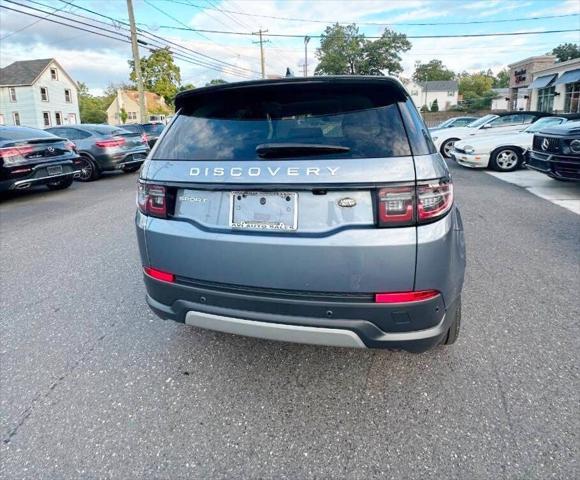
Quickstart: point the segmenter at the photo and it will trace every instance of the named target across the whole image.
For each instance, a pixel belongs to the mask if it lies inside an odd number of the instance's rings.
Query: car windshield
[[[324,91],[299,91],[294,89],[287,92],[271,95],[265,90],[246,95],[218,96],[197,106],[186,108],[175,120],[155,153],[156,158],[178,160],[261,160],[265,157],[288,158],[328,158],[330,153],[333,158],[362,158],[410,156],[410,148],[396,100],[384,95],[378,98],[367,92],[359,93]]]
[[[489,114],[472,122],[467,125],[468,128],[477,128],[491,120],[498,117],[497,115]]]
[[[11,141],[24,140],[36,138],[55,137],[52,133],[45,131],[37,129],[22,127],[18,128],[4,128],[0,129],[0,141]]]
[[[539,131],[548,125],[556,125],[561,123],[566,119],[559,117],[550,117],[548,118],[544,118],[540,119],[526,128],[524,131],[528,133],[534,133]]]

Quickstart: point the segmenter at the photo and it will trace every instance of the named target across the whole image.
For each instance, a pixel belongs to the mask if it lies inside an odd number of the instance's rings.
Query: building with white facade
[[[530,110],[558,113],[580,113],[580,58],[567,61],[555,63],[548,67],[534,72],[533,77],[533,81],[529,88],[530,92]]]
[[[450,81],[429,81],[416,83],[412,81],[406,82],[405,86],[410,94],[415,105],[419,109],[426,105],[431,111],[436,100],[439,111],[445,111],[458,104],[458,82],[454,80]]]
[[[38,59],[40,60],[18,61],[0,69],[0,124],[12,126],[19,125],[40,128],[66,124],[74,124],[80,122],[80,116],[78,98],[78,86],[55,59]]]
[[[495,98],[492,99],[491,106],[491,111],[508,111],[510,108],[510,88],[495,88],[491,90],[495,93]]]

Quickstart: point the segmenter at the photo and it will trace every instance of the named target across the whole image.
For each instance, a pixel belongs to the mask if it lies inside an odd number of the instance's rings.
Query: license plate
[[[63,169],[62,165],[57,165],[55,166],[49,166],[47,167],[47,171],[49,176],[57,175],[63,173]]]
[[[264,192],[238,191],[231,193],[231,204],[230,227],[235,229],[269,231],[295,231],[297,227],[297,192]]]

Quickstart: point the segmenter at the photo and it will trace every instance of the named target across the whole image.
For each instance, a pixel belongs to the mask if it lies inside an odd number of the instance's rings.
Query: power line
[[[356,23],[357,25],[372,26],[429,26],[454,25],[500,23],[520,21],[528,21],[579,16],[580,13],[527,17],[493,20],[481,20],[454,22],[362,22],[327,20],[298,18],[268,15],[263,15],[225,9],[221,9],[216,7],[203,7],[187,2],[176,0],[160,0],[163,1],[213,10],[218,10],[228,13],[245,16],[297,22],[305,23],[336,24],[349,24]]]
[[[26,25],[23,27],[4,36],[0,38],[0,42],[8,38],[29,28],[37,24],[43,20],[45,19],[43,18],[36,20],[31,23]],[[68,7],[68,5],[63,5],[65,6],[55,8],[52,12],[47,15],[49,16]]]
[[[12,11],[37,18],[45,20],[49,22],[90,33],[98,36],[115,40],[130,44],[129,37],[124,34],[104,29],[95,25],[91,25],[91,28],[100,28],[99,32],[75,25],[68,24],[54,19],[50,19],[33,13],[20,10],[0,4],[0,8]],[[171,52],[183,61],[199,66],[236,76],[248,79],[253,78],[236,72],[229,71],[225,67],[212,65],[208,63],[204,63],[197,59],[193,59],[177,52]],[[166,46],[155,44],[150,45],[157,48],[163,48]],[[113,36],[102,33],[102,31],[110,32],[118,36]],[[148,43],[141,40],[139,40],[140,45],[149,45]],[[70,21],[74,21],[77,23],[85,23],[68,18],[66,19]],[[44,13],[48,13],[39,9],[35,9]],[[25,8],[34,8],[32,7],[25,6]],[[153,51],[150,47],[149,51]]]

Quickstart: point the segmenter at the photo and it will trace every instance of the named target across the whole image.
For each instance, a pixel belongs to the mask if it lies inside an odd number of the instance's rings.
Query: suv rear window
[[[285,153],[275,158],[302,159],[392,157],[409,156],[411,152],[397,103],[402,100],[398,94],[389,95],[390,87],[372,88],[367,91],[342,85],[340,89],[329,85],[324,88],[257,88],[244,91],[218,92],[203,99],[186,103],[155,152],[154,158],[170,160],[263,160],[256,150],[265,146],[275,149],[283,144],[303,148],[288,148]],[[308,150],[309,145],[330,147]]]
[[[144,129],[146,133],[155,134],[161,134],[165,126],[164,124],[157,123],[155,124],[143,124],[143,129]]]

